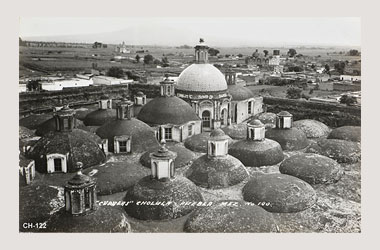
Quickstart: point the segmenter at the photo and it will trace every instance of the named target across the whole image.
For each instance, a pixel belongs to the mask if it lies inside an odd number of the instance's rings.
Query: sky
[[[194,44],[194,40],[202,37],[213,44],[221,46],[248,46],[253,44],[270,45],[316,45],[361,46],[361,23],[359,17],[287,18],[266,17],[254,18],[174,18],[136,18],[106,17],[101,18],[49,17],[20,17],[20,37],[33,40],[37,38],[41,40],[52,41],[93,42],[93,39],[103,38],[106,43],[119,43],[125,40],[131,43],[157,45],[171,45]]]

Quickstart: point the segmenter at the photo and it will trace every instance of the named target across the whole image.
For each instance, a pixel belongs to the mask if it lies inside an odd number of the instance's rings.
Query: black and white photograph
[[[20,17],[19,48],[19,233],[94,233],[361,233],[361,17],[88,17]]]

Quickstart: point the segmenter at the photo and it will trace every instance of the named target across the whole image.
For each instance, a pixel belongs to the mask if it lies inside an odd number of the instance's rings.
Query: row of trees
[[[143,57],[143,63],[148,65],[151,64],[162,65],[164,67],[168,67],[169,65],[169,61],[167,57],[164,57],[160,60],[153,57],[152,55],[148,54]],[[135,58],[136,62],[136,63],[140,63],[141,59],[141,56],[137,54]]]

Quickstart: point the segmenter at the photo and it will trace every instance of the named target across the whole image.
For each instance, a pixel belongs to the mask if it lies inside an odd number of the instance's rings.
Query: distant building
[[[340,75],[340,80],[345,81],[353,81],[351,82],[357,81],[361,81],[361,76],[347,75]]]
[[[43,80],[40,82],[41,86],[41,89],[47,91],[56,91],[63,90],[63,88],[85,87],[87,87],[93,84],[93,83],[92,79],[69,78],[59,78],[57,79],[53,78],[49,78],[51,79]]]
[[[121,45],[116,46],[115,51],[117,53],[123,53],[121,54],[131,53],[131,52],[126,46],[124,40]]]
[[[92,79],[94,85],[114,85],[125,84],[133,82],[133,80],[124,79],[114,78],[116,77],[104,76],[94,76]]]

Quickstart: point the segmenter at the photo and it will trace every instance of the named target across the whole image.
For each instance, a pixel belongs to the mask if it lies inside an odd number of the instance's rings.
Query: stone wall
[[[290,112],[293,116],[295,121],[302,119],[312,119],[320,121],[331,127],[335,127],[347,125],[357,126],[361,126],[361,106],[348,106],[340,104],[322,103],[318,103],[312,102],[305,100],[298,100],[281,98],[271,97],[264,97],[264,103],[266,106],[268,112],[278,113],[283,110]]]
[[[99,86],[81,87],[64,89],[61,91],[31,92],[19,93],[19,110],[20,114],[38,110],[43,111],[46,109],[51,110],[54,106],[58,105],[62,105],[62,103],[67,102],[73,105],[86,104],[97,102],[102,95],[107,95],[111,98],[116,99],[129,94],[128,85],[119,85],[105,86],[107,85]]]

